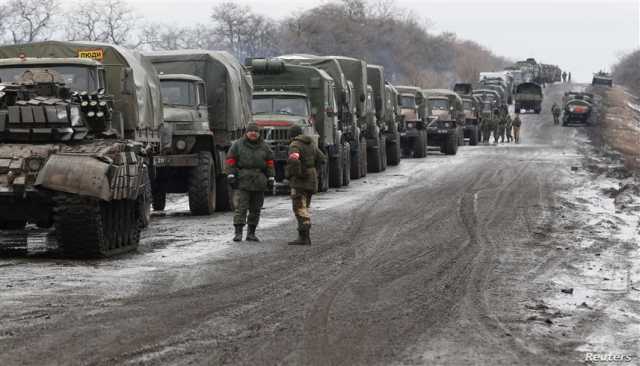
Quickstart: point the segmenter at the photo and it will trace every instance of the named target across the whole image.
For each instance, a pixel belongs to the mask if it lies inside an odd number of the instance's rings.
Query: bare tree
[[[137,18],[129,4],[124,0],[91,0],[70,11],[69,21],[66,30],[67,39],[72,40],[81,40],[106,42],[121,45],[126,44],[136,46],[138,41],[133,37],[137,30]]]
[[[11,43],[25,43],[47,38],[51,33],[51,29],[53,25],[53,19],[59,8],[58,0],[11,0],[1,9],[6,13],[2,20],[3,24],[0,26],[0,30],[4,29],[4,34],[2,38]]]
[[[141,46],[147,48],[154,50],[200,49],[212,49],[217,42],[210,27],[200,24],[193,27],[178,27],[166,24],[160,24],[154,23],[143,26],[141,30]]]

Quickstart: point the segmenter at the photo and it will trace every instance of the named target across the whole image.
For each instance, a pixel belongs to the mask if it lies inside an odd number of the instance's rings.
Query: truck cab
[[[463,143],[464,114],[463,103],[459,95],[450,90],[442,89],[430,89],[423,92],[427,95],[427,105],[429,116],[433,119],[428,124],[427,129],[429,145],[439,146],[441,152],[450,155],[456,155],[458,147]]]

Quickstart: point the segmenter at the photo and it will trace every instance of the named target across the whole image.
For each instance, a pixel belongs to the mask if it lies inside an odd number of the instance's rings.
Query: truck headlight
[[[181,150],[187,149],[186,148],[187,144],[186,143],[184,140],[178,140],[176,143],[176,149]]]
[[[450,127],[450,123],[448,122],[444,122],[443,125],[444,128],[448,128]]]
[[[43,163],[41,159],[35,158],[33,158],[29,160],[27,165],[30,171],[38,171],[42,167]]]

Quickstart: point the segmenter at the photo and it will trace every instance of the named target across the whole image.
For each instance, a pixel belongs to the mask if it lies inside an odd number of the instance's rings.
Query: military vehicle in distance
[[[143,53],[153,64],[160,78],[164,108],[164,122],[162,130],[165,143],[160,154],[153,158],[155,177],[153,187],[153,210],[164,210],[167,193],[188,193],[190,212],[195,215],[208,215],[216,211],[226,211],[232,208],[231,192],[223,170],[223,164],[226,154],[234,140],[241,137],[251,119],[251,104],[252,83],[250,73],[230,54],[223,51],[187,50],[147,52]]]
[[[265,139],[275,153],[276,181],[280,187],[285,184],[284,169],[288,155],[289,138],[288,133],[289,127],[295,124],[303,128],[304,133],[314,138],[323,152],[329,157],[328,163],[319,170],[319,191],[326,191],[330,187],[339,187],[350,182],[344,180],[350,167],[350,146],[342,137],[341,132],[338,128],[337,107],[335,96],[335,83],[328,73],[316,67],[290,64],[280,59],[248,59],[247,65],[251,71],[254,80],[253,111],[253,121],[263,128]]]
[[[566,92],[563,97],[563,106],[562,125],[565,126],[570,123],[577,122],[587,124],[593,109],[593,95],[590,93],[570,91],[572,92]]]
[[[444,89],[428,89],[422,91],[426,99],[428,113],[432,120],[427,124],[428,143],[432,146],[439,146],[441,152],[450,155],[456,155],[459,145],[463,145],[463,132],[465,117],[462,100],[459,95],[450,90]]]
[[[592,84],[594,86],[601,85],[611,87],[613,86],[613,79],[611,75],[601,70],[593,75]]]
[[[531,82],[520,83],[516,88],[515,98],[515,105],[514,110],[519,111],[523,109],[528,110],[533,110],[537,114],[539,114],[541,110],[541,106],[543,98],[542,88],[539,84]]]
[[[403,156],[412,156],[419,159],[427,156],[427,135],[425,117],[426,119],[426,103],[421,89],[414,86],[394,86],[399,93],[398,100],[400,110],[399,115],[399,129],[401,141],[401,148]]]
[[[328,57],[305,54],[296,54],[279,56],[277,58],[289,63],[315,67],[325,71],[331,76],[335,83],[336,87],[336,101],[338,105],[338,116],[339,128],[342,133],[342,138],[349,144],[350,152],[349,160],[351,165],[344,173],[343,185],[348,185],[350,180],[360,178],[362,174],[366,174],[366,147],[364,152],[360,142],[365,140],[361,133],[358,123],[357,107],[360,103],[356,97],[356,91],[353,82],[347,78],[341,64],[336,57]],[[348,75],[352,76],[354,72],[353,68],[348,68]],[[343,64],[348,64],[347,60],[343,60]]]
[[[465,123],[463,129],[463,134],[465,139],[469,139],[469,145],[476,146],[480,140],[480,114],[479,102],[477,98],[473,96],[473,88],[471,83],[456,83],[453,88],[453,91],[457,93],[461,98],[463,102],[463,107],[465,118]]]
[[[370,148],[368,155],[368,167],[370,172],[379,172],[384,170],[387,164],[396,165],[400,163],[400,136],[398,131],[397,118],[394,107],[393,98],[397,99],[396,93],[395,89],[386,83],[384,77],[384,67],[379,65],[367,64],[367,79],[369,84],[372,88],[377,126],[377,132],[370,130],[368,134],[369,138],[368,145]]]
[[[141,229],[149,223],[151,188],[149,176],[149,161],[160,145],[159,129],[162,113],[158,79],[152,65],[137,53],[118,46],[99,43],[58,42],[48,41],[0,47],[0,150],[0,226],[5,229],[22,229],[28,221],[44,228],[54,227],[59,247],[65,255],[88,257],[110,256],[137,248]]]

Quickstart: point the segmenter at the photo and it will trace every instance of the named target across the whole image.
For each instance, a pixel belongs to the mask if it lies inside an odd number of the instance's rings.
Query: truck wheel
[[[354,146],[350,152],[350,179],[358,179],[362,176],[361,174],[362,170],[361,161],[362,161],[361,156],[361,147],[358,143],[358,145]]]
[[[388,165],[397,166],[400,162],[401,152],[400,141],[400,137],[399,133],[395,133],[393,140],[390,141],[387,151],[387,159]]]
[[[199,165],[191,169],[188,184],[188,192],[190,212],[194,215],[210,215],[215,211],[216,205],[216,186],[214,165],[211,152],[207,151],[198,152]]]
[[[216,178],[216,211],[221,212],[225,212],[234,210],[233,203],[233,192],[228,183],[226,175],[218,175]]]
[[[388,162],[387,161],[387,147],[386,136],[382,136],[380,139],[380,155],[382,171],[386,170]]]
[[[426,157],[427,153],[427,149],[426,132],[425,130],[419,130],[417,136],[415,140],[414,153],[414,157],[417,158],[422,158]]]
[[[321,165],[321,167],[319,171],[318,184],[319,185],[318,190],[320,192],[327,192],[329,188],[329,174],[328,163],[326,163]]]
[[[159,186],[152,189],[152,206],[154,211],[162,211],[165,209],[166,203],[166,192],[164,188]]]
[[[350,183],[351,177],[351,145],[346,141],[343,146],[343,170],[342,185],[347,187]]]
[[[342,183],[343,167],[343,152],[342,145],[336,145],[337,152],[337,156],[329,157],[328,161],[329,165],[329,186],[332,188],[337,188],[341,187]]]
[[[361,168],[360,177],[364,177],[366,176],[368,172],[368,168],[367,164],[368,160],[367,151],[367,142],[366,138],[362,138],[360,141],[360,166]]]
[[[458,145],[457,143],[458,139],[458,134],[455,132],[448,135],[447,134],[447,139],[444,146],[443,152],[448,155],[454,155],[457,153]]]
[[[368,172],[376,173],[382,171],[381,146],[381,140],[379,136],[376,136],[374,139],[368,140],[372,142],[372,146],[367,146],[367,164]]]
[[[469,145],[472,146],[476,146],[478,143],[479,139],[479,135],[478,126],[473,126],[471,130],[471,135],[469,141]]]

